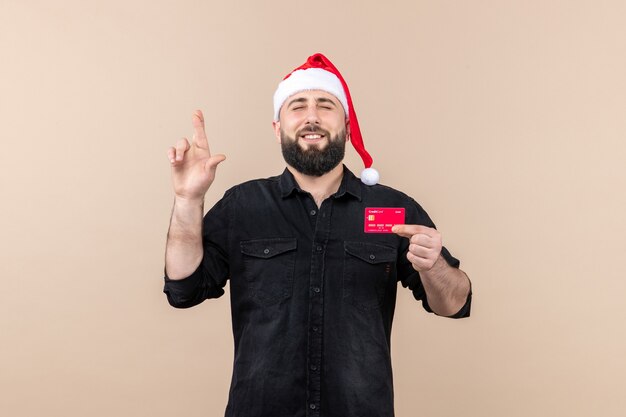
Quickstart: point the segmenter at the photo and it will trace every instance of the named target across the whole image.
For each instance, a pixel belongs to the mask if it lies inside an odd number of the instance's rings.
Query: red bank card
[[[365,208],[364,229],[364,233],[392,233],[391,228],[397,224],[405,224],[405,208],[376,208]]]

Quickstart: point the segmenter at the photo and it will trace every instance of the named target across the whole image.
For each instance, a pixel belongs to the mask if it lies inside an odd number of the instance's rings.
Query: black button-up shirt
[[[204,257],[199,267],[190,277],[180,280],[165,279],[165,292],[172,306],[185,308],[224,294],[223,288],[229,279],[234,340],[234,365],[226,417],[300,417],[304,416],[345,417],[385,417],[394,415],[390,339],[398,281],[409,288],[427,311],[431,311],[419,276],[406,258],[408,239],[392,234],[364,233],[364,216],[366,207],[405,207],[407,223],[435,227],[427,214],[413,199],[398,191],[382,185],[366,186],[345,167],[340,188],[318,208],[310,194],[301,189],[287,168],[281,176],[247,182],[231,188],[205,216],[203,228]],[[458,268],[459,262],[444,248],[441,253],[450,265]],[[469,317],[471,294],[465,305],[454,317]]]

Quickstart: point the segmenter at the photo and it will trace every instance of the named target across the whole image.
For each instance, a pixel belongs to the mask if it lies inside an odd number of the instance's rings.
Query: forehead
[[[340,101],[335,96],[325,91],[321,90],[306,90],[294,94],[288,98],[285,102],[289,103],[294,100],[304,98],[308,100],[315,100],[321,98],[329,99],[341,107]]]

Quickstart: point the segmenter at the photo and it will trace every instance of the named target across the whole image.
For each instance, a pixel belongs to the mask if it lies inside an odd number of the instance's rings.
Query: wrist
[[[176,196],[172,211],[170,223],[170,228],[168,232],[168,241],[178,241],[193,242],[197,241],[201,238],[202,228],[202,222],[204,207],[204,199],[192,199]]]
[[[185,197],[176,195],[174,202],[175,207],[187,208],[198,207],[204,207],[204,196],[194,197]]]
[[[189,233],[189,229],[194,230],[194,235],[197,231],[194,229],[200,227],[204,211],[204,198],[187,198],[179,196],[176,196],[174,202],[172,210],[172,222],[183,227],[184,234]]]

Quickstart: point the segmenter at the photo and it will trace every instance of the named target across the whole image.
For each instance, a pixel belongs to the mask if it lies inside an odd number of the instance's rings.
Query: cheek
[[[331,113],[322,119],[327,125],[328,126],[338,131],[345,128],[346,126],[345,117],[339,114],[335,113]]]
[[[283,130],[291,130],[296,128],[302,122],[304,118],[296,114],[291,113],[287,115],[284,115],[281,119],[281,126]]]

